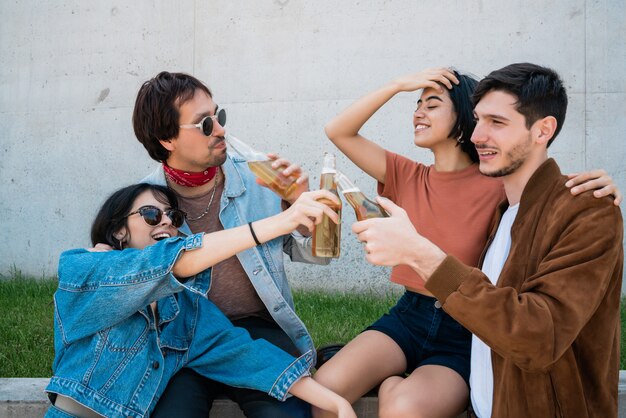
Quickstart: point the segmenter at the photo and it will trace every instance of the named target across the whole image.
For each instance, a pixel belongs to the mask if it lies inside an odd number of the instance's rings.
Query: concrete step
[[[48,409],[49,401],[43,390],[50,379],[47,378],[0,378],[0,418],[41,418]],[[211,418],[225,417],[232,418],[245,418],[236,404],[227,399],[216,399],[210,415]],[[378,401],[376,397],[365,397],[358,401],[354,407],[358,417],[367,418],[373,418],[377,416]],[[622,370],[620,374],[619,386],[619,418],[626,418],[626,371]],[[457,418],[464,417],[464,414]]]
[[[42,418],[50,404],[44,390],[49,380],[48,378],[0,378],[0,418]],[[238,406],[233,402],[227,399],[217,399],[214,404],[209,418],[227,417],[232,418],[245,418]],[[378,402],[376,397],[362,398],[355,406],[355,411],[359,417],[375,417],[377,413]]]

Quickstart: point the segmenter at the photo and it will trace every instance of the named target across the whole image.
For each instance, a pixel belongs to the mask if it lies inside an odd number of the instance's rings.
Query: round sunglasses
[[[141,207],[137,210],[130,213],[123,218],[125,218],[138,213],[143,219],[147,225],[155,227],[161,223],[163,215],[164,213],[169,218],[173,226],[177,228],[183,225],[186,217],[186,213],[178,209],[170,209],[163,211],[157,207],[148,205]]]
[[[179,125],[180,128],[198,128],[202,131],[205,136],[212,136],[213,131],[215,126],[214,121],[215,119],[223,127],[226,123],[226,113],[225,109],[219,109],[215,115],[210,115],[203,118],[199,123],[195,124],[187,124]]]

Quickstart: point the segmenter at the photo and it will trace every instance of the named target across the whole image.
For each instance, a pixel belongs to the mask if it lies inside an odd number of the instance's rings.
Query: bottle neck
[[[336,190],[337,188],[334,177],[334,172],[327,172],[325,173],[323,172],[320,178],[320,189],[329,190]]]

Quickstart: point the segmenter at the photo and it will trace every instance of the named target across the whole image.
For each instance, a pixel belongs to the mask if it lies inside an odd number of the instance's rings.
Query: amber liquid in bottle
[[[383,217],[389,217],[387,213],[380,205],[366,197],[364,193],[346,176],[342,173],[338,171],[335,176],[336,181],[342,193],[347,201],[354,209],[357,220],[359,221],[372,218]]]
[[[286,176],[282,175],[282,169],[275,169],[271,166],[273,161],[268,158],[267,155],[253,148],[244,142],[229,134],[226,134],[225,139],[229,151],[234,153],[246,160],[250,169],[255,175],[266,183],[268,187],[285,200],[293,193],[297,186],[296,184],[297,176]]]
[[[337,224],[324,213],[321,223],[315,226],[312,241],[312,255],[319,257],[339,258],[340,254],[341,223]],[[327,154],[324,159],[324,166],[320,180],[320,189],[324,189],[329,191],[339,197],[335,180],[335,159],[333,154]],[[337,213],[341,220],[341,211],[342,207],[341,202],[338,204],[326,199],[320,199],[321,202],[327,205]]]
[[[351,191],[342,191],[345,198],[355,211],[356,218],[359,221],[372,218],[383,217],[388,217],[386,211],[375,202],[367,198],[359,189]]]
[[[271,165],[273,161],[267,160],[259,160],[255,161],[248,161],[248,165],[250,169],[255,175],[266,183],[269,187],[272,190],[285,200],[291,195],[297,186],[295,182],[298,179],[294,176],[285,177],[279,170],[272,167]]]

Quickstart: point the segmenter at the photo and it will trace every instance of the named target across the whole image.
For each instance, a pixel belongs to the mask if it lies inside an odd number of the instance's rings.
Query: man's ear
[[[533,137],[538,144],[547,144],[554,135],[558,124],[556,118],[552,116],[548,116],[543,118],[536,121],[533,125],[531,129],[533,133]]]
[[[168,151],[171,152],[175,150],[175,141],[169,139],[167,140],[159,140],[160,144]]]

